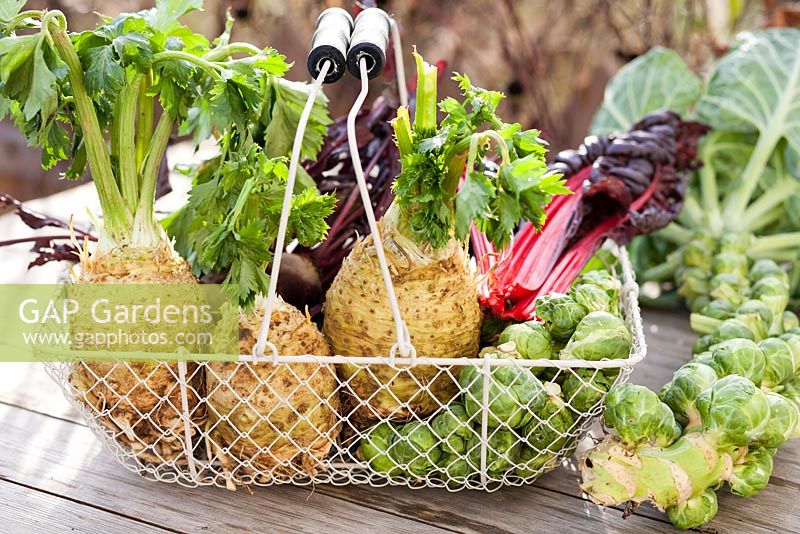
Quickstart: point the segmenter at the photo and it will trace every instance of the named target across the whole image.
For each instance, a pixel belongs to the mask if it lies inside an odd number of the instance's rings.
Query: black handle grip
[[[325,61],[329,61],[331,65],[323,81],[327,84],[335,82],[343,76],[346,69],[346,57],[353,28],[353,21],[349,13],[341,8],[329,8],[322,12],[317,20],[315,33],[312,38],[311,48],[307,61],[307,68],[312,77],[316,79],[320,72]]]
[[[391,19],[386,12],[378,8],[368,8],[360,13],[356,18],[347,56],[347,66],[353,76],[360,79],[360,62],[362,58],[366,59],[367,74],[369,79],[377,77],[383,70],[386,60],[386,51],[388,44]]]

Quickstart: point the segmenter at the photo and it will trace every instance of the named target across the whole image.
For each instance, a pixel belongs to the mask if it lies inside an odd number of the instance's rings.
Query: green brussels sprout
[[[730,303],[732,306],[737,307],[743,302],[749,293],[749,284],[747,279],[730,273],[721,273],[713,276],[710,281],[708,295],[715,300],[724,300]]]
[[[522,440],[514,433],[510,431],[497,429],[488,437],[486,449],[486,472],[493,477],[499,477],[518,462],[522,446]],[[481,436],[475,435],[470,440],[468,444],[467,460],[471,468],[479,473],[481,462]]]
[[[367,461],[371,469],[378,473],[386,474],[390,476],[402,475],[402,471],[398,465],[389,455],[389,451],[396,438],[398,432],[388,421],[377,425],[370,430],[366,436],[362,437],[359,446],[359,451],[360,457]]]
[[[522,358],[529,359],[549,359],[551,355],[552,345],[552,341],[550,335],[547,330],[542,324],[532,321],[519,324],[513,324],[504,329],[499,338],[499,344],[504,344],[510,341],[514,342],[516,349]]]
[[[800,327],[800,319],[793,311],[785,310],[782,316],[782,331],[787,332],[794,328]]]
[[[714,275],[725,274],[731,274],[735,275],[739,278],[746,279],[749,271],[748,258],[745,254],[730,252],[721,252],[712,259],[711,271]]]
[[[686,299],[707,295],[710,289],[707,272],[701,269],[692,267],[680,270],[676,272],[676,281],[678,285],[677,293],[682,297]]]
[[[708,246],[705,242],[698,240],[693,240],[686,244],[681,251],[681,263],[688,267],[695,267],[708,272],[711,268],[713,248]]]
[[[786,341],[779,338],[767,338],[758,344],[764,354],[766,363],[764,377],[761,383],[761,387],[773,390],[777,388],[792,378],[795,374],[795,370],[800,364],[796,359],[800,354],[793,353]]]
[[[710,298],[706,295],[701,295],[694,297],[690,297],[686,299],[686,304],[690,311],[695,312],[699,311],[704,307],[711,302]]]
[[[753,334],[755,341],[760,341],[768,336],[773,320],[773,314],[769,307],[761,301],[757,300],[747,300],[736,309],[735,318],[745,323]]]
[[[755,261],[749,271],[748,276],[749,281],[754,284],[760,279],[772,276],[781,279],[785,285],[789,286],[789,279],[787,273],[774,261],[770,259],[760,259]]]
[[[600,403],[611,387],[615,379],[598,370],[584,368],[575,370],[569,374],[562,385],[563,398],[568,405],[579,415],[583,415],[590,411],[593,407]]]
[[[736,318],[731,318],[723,321],[715,330],[712,334],[712,346],[725,341],[739,339],[743,339],[755,341],[755,335],[747,324]]]
[[[623,359],[629,356],[632,345],[632,338],[630,330],[622,319],[607,312],[597,311],[588,314],[581,320],[567,345],[560,355],[561,360],[575,359],[597,361],[604,359]]]
[[[536,314],[545,324],[551,336],[555,340],[566,340],[570,338],[578,324],[588,312],[585,307],[579,304],[571,297],[567,295],[556,293],[551,293],[540,297],[536,301]]]
[[[424,476],[434,468],[442,455],[442,449],[438,446],[439,439],[426,423],[418,421],[412,421],[401,426],[389,450],[389,455],[392,460],[410,474],[417,476]]]
[[[546,402],[546,393],[541,383],[529,369],[513,366],[493,366],[488,380],[489,390],[488,394],[489,410],[488,424],[492,427],[505,426],[512,428],[522,427],[530,421],[534,412],[540,410]],[[464,406],[470,419],[480,416],[483,399],[484,379],[482,366],[465,366],[460,373],[459,382],[464,393]],[[497,357],[504,357],[502,352],[496,352]]]
[[[710,251],[715,252],[719,245],[717,236],[705,231],[695,231],[692,236],[690,242],[700,242],[704,244]]]
[[[618,314],[618,301],[612,300],[612,297],[601,287],[591,284],[579,284],[573,286],[570,291],[570,294],[575,301],[582,306],[589,312],[598,311],[604,311],[615,314]]]
[[[794,375],[800,374],[800,334],[790,333],[779,335],[779,339],[783,340],[787,345],[792,354],[794,363]]]
[[[692,497],[685,502],[678,505],[671,506],[666,509],[667,516],[670,521],[676,528],[685,530],[699,527],[711,521],[717,513],[718,509],[718,505],[716,492],[712,488],[708,488],[701,493]]]
[[[769,405],[766,394],[749,380],[738,375],[729,375],[718,380],[697,397],[696,405],[701,418],[703,428],[716,442],[720,448],[731,446],[748,446],[762,435],[768,426],[769,416]]]
[[[480,342],[481,346],[488,346],[498,344],[498,338],[504,329],[511,324],[511,321],[499,318],[490,314],[485,314],[481,323]]]
[[[728,232],[721,237],[719,241],[719,249],[720,253],[734,253],[738,255],[744,256],[752,245],[753,235],[746,232]]]
[[[710,347],[714,345],[715,341],[714,335],[710,334],[706,334],[698,338],[693,345],[692,350],[692,354],[700,354],[708,351]]]
[[[713,300],[703,307],[700,311],[702,315],[716,319],[723,320],[733,317],[734,309],[732,305],[728,301],[722,300]]]
[[[793,403],[796,408],[800,411],[800,377],[795,377],[794,379],[784,384],[781,393],[782,396]],[[794,437],[800,437],[800,428],[798,428]]]
[[[451,455],[463,455],[466,451],[466,444],[468,440],[474,433],[470,426],[470,420],[463,405],[458,403],[453,403],[445,407],[443,411],[434,417],[430,425],[432,430],[439,439],[439,444],[444,454]]]
[[[788,304],[790,296],[789,286],[776,276],[769,276],[760,279],[753,285],[751,293],[753,299],[759,300],[765,304],[776,318],[782,318],[784,312]],[[780,326],[776,323],[775,327]]]
[[[710,349],[701,353],[695,354],[691,360],[691,363],[701,363],[708,366],[712,360],[712,353]]]
[[[474,475],[477,471],[467,460],[464,456],[458,455],[451,455],[445,454],[440,459],[437,465],[443,473],[442,477],[447,481],[449,486],[455,486],[463,484],[469,478]]]
[[[710,365],[720,377],[736,374],[749,380],[760,387],[763,380],[766,366],[766,360],[763,352],[755,342],[745,339],[731,339],[714,346],[711,351],[712,355]]]
[[[574,424],[574,418],[572,414],[566,407],[561,397],[561,389],[557,383],[548,382],[543,385],[548,394],[547,401],[542,409],[538,411],[528,424],[521,429],[520,433],[530,446],[541,452],[547,450],[554,452],[561,450],[566,445],[568,438],[567,434]]]
[[[583,284],[591,284],[602,288],[614,300],[618,300],[621,289],[621,281],[606,269],[597,269],[595,270],[587,271],[583,273],[577,278],[576,283]]]
[[[552,453],[542,452],[538,452],[532,448],[523,446],[514,471],[517,476],[524,478],[538,477],[558,467],[557,455]]]
[[[743,461],[734,465],[729,481],[731,492],[736,495],[744,497],[749,497],[758,493],[767,487],[773,468],[773,451],[763,448],[756,448],[750,450],[745,456]]]
[[[671,381],[663,387],[660,393],[660,398],[672,411],[677,421],[688,429],[701,425],[700,416],[696,406],[696,401],[700,394],[711,386],[719,378],[713,368],[696,360],[683,365],[675,372]]]
[[[775,449],[779,447],[788,440],[794,438],[800,431],[800,409],[790,400],[780,394],[772,392],[767,392],[766,394],[770,409],[770,414],[768,427],[755,443],[757,446]]]
[[[646,387],[630,384],[623,384],[611,388],[606,399],[604,418],[606,426],[613,428],[624,446],[631,449],[644,444],[649,444],[659,447],[667,447],[681,436],[682,430],[676,422],[670,407],[661,401],[657,395]]]

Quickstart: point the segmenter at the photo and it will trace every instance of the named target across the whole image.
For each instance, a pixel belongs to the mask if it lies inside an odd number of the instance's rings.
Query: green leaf
[[[48,117],[56,111],[58,100],[58,93],[56,85],[57,77],[51,71],[45,59],[42,44],[45,40],[42,38],[33,53],[33,65],[29,82],[29,87],[23,110],[26,120],[30,120],[36,115],[41,113],[43,117]]]
[[[84,56],[87,63],[84,78],[87,90],[90,94],[95,96],[100,94],[115,95],[117,94],[125,82],[125,72],[123,67],[114,59],[114,49],[110,46],[93,47],[86,50]]]
[[[469,234],[470,227],[473,221],[487,218],[491,216],[490,205],[495,196],[495,190],[489,179],[483,174],[476,172],[470,172],[456,195],[455,204],[456,208],[455,219],[455,225],[456,235],[461,239],[465,239]]]
[[[289,81],[282,78],[271,78],[269,87],[272,95],[270,108],[266,110],[261,120],[266,126],[264,137],[264,146],[269,157],[285,156],[290,154],[295,134],[301,113],[309,94],[310,86],[304,83]],[[332,121],[327,110],[327,99],[324,94],[320,92],[314,104],[304,136],[301,152],[301,160],[315,158],[321,146],[327,127]]]
[[[11,21],[22,9],[28,0],[2,0],[0,3],[0,21]]]
[[[595,116],[590,130],[593,135],[602,135],[614,132],[628,131],[631,126],[648,114],[659,109],[670,109],[682,114],[686,113],[697,101],[702,91],[702,82],[674,51],[655,46],[645,54],[632,61],[619,70],[606,88],[602,107]]]
[[[7,84],[12,74],[22,67],[32,58],[34,50],[39,46],[43,37],[40,33],[35,35],[15,36],[5,37],[0,40],[0,82]]]
[[[55,121],[50,121],[47,126],[45,131],[46,135],[42,146],[41,162],[42,168],[46,170],[50,169],[59,162],[67,159],[70,148],[70,139],[65,129]]]
[[[202,10],[203,4],[202,0],[156,0],[154,9],[148,11],[145,15],[149,22],[156,30],[163,31],[170,30],[182,16],[190,12]]]
[[[293,197],[289,221],[300,244],[306,246],[313,246],[322,240],[327,233],[328,227],[325,219],[333,213],[333,209],[336,203],[336,198],[331,195],[322,195],[314,188],[308,188]]]
[[[728,132],[755,133],[775,139],[775,145],[782,138],[786,139],[793,151],[800,152],[800,91],[800,30],[785,28],[740,34],[728,54],[719,60],[709,80],[707,90],[698,104],[696,111],[698,118],[714,128]]]

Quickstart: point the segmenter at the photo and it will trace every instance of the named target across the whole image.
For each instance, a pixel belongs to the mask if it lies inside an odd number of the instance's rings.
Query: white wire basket
[[[627,359],[593,361],[504,358],[444,358],[369,356],[275,355],[253,361],[231,362],[46,362],[46,369],[104,445],[125,468],[149,479],[176,483],[191,487],[212,485],[234,489],[239,485],[306,484],[368,484],[375,486],[441,487],[451,491],[466,489],[493,490],[530,483],[568,458],[602,412],[607,387],[627,380],[633,366],[645,357],[646,346],[638,302],[638,288],[625,248],[617,247],[623,316],[632,333],[633,347]],[[358,398],[352,383],[335,370],[346,363],[366,377],[388,372],[411,377],[418,366],[427,366],[424,376],[435,374],[437,380],[419,383],[419,394],[433,397],[439,409],[423,417],[414,415],[409,422],[394,422],[376,415],[370,426],[350,415],[370,405],[371,398]],[[538,376],[553,399],[561,391],[560,411],[528,410],[522,403],[517,407],[522,415],[500,420],[494,417],[496,396],[519,384],[513,381],[492,388],[492,378],[502,367],[515,370],[502,372],[527,377],[529,371]],[[402,448],[391,455],[394,468],[380,470],[380,461],[389,455],[367,462],[360,450],[363,443],[374,444],[380,433],[368,434],[379,423],[394,446]],[[468,421],[444,432],[433,421],[456,403],[466,403]],[[458,380],[467,366],[475,367],[469,374],[481,387]],[[283,321],[273,316],[273,328],[294,327]],[[389,392],[385,379],[374,395]],[[446,398],[429,390],[435,382],[437,391],[449,391]]]

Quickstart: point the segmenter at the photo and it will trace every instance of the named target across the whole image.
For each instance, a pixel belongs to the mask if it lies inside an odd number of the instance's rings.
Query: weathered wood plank
[[[123,532],[127,534],[171,532],[166,530],[54,496],[0,480],[0,531],[15,534],[43,534],[69,532],[92,534],[106,534],[110,532]]]
[[[427,524],[361,506],[303,488],[284,486],[257,490],[252,495],[244,491],[234,493],[218,488],[184,488],[171,484],[162,484],[146,481],[117,465],[91,433],[87,427],[5,405],[0,406],[0,478],[85,503],[108,512],[141,519],[164,527],[187,532],[243,532],[263,528],[272,532],[362,532],[365,524],[375,529],[396,532],[445,532]],[[62,522],[62,529],[70,523]]]

